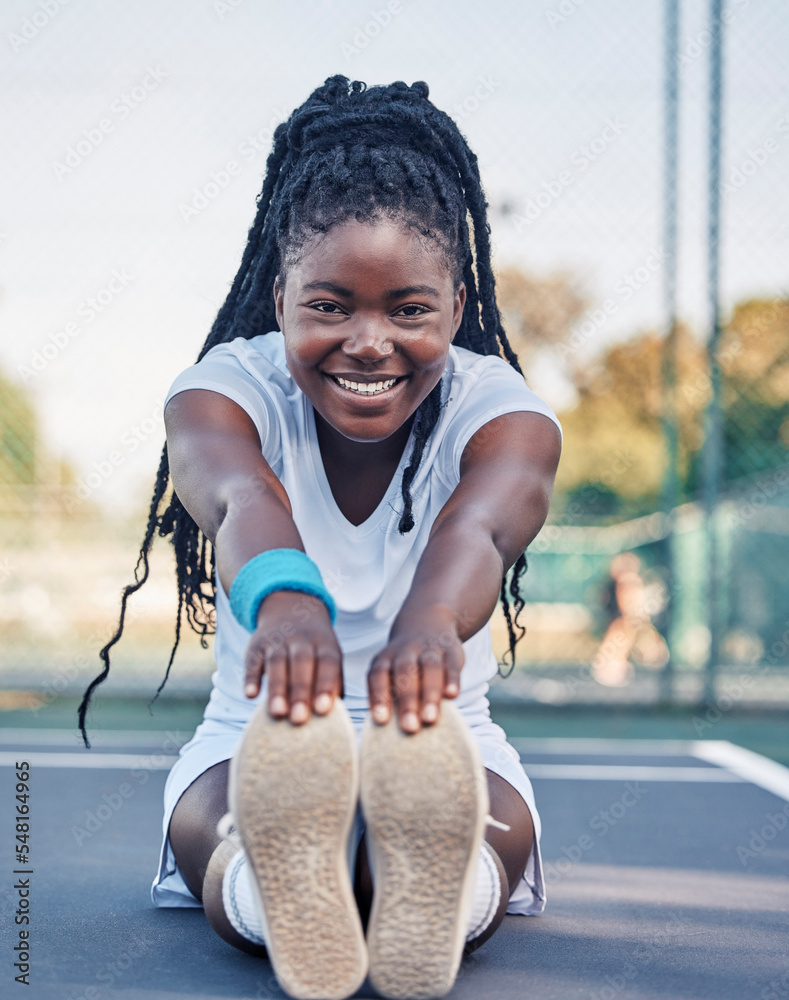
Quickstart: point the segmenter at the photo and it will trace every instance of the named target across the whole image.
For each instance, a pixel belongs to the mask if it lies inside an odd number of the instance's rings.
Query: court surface
[[[789,769],[727,742],[513,739],[532,779],[543,821],[542,847],[548,881],[548,907],[540,918],[508,917],[497,935],[464,963],[451,998],[518,998],[613,1000],[619,998],[779,999],[789,997]],[[148,895],[160,847],[162,794],[168,768],[190,733],[96,732],[92,751],[83,750],[73,730],[5,730],[0,733],[0,792],[4,819],[3,890],[7,915],[19,906],[17,882],[29,878],[30,987],[14,983],[13,947],[18,941],[12,920],[3,919],[2,995],[39,1000],[162,1000],[281,997],[268,962],[238,953],[213,934],[201,910],[155,909]],[[30,874],[18,875],[13,847],[14,763],[24,760],[31,764]],[[375,996],[366,984],[356,996]]]

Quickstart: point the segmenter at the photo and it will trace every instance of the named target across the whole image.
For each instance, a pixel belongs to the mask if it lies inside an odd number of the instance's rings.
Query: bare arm
[[[219,578],[227,594],[240,568],[258,553],[276,548],[304,549],[287,493],[261,453],[261,444],[255,425],[243,409],[224,395],[203,389],[189,389],[174,396],[166,406],[165,419],[169,464],[174,487],[183,505],[215,547]],[[262,673],[269,673],[269,711],[280,716],[289,714],[293,722],[304,722],[312,709],[325,714],[341,690],[341,652],[325,605],[318,599],[302,593],[282,591],[271,594],[260,605],[257,628],[251,637],[246,656],[245,695],[255,697],[259,692]]]
[[[560,449],[560,433],[552,421],[540,414],[517,412],[497,417],[481,428],[468,443],[461,458],[461,481],[435,520],[407,598],[393,623],[387,647],[373,660],[369,676],[371,707],[376,721],[387,721],[395,699],[401,728],[411,732],[437,719],[441,698],[457,696],[463,657],[462,643],[486,624],[496,606],[503,576],[538,533],[547,515]]]

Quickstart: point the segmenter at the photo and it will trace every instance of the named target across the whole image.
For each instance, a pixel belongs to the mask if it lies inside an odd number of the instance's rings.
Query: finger
[[[265,671],[265,657],[264,652],[253,638],[248,645],[245,658],[244,694],[248,698],[255,698],[260,692],[262,675]]]
[[[270,715],[276,718],[286,717],[289,710],[287,672],[287,659],[284,649],[280,647],[269,652],[266,658],[266,668],[268,676],[268,707]]]
[[[368,676],[368,685],[369,697],[372,719],[378,724],[386,724],[390,719],[393,709],[393,699],[391,669],[391,663],[389,657],[380,655],[374,658]]]
[[[341,655],[335,650],[329,650],[323,649],[317,655],[317,667],[315,676],[313,709],[317,714],[324,715],[331,711],[335,698],[339,695],[341,687]]]
[[[443,696],[447,698],[453,698],[457,697],[460,691],[460,674],[465,661],[465,654],[461,643],[458,642],[447,649],[444,656],[446,681],[444,687]]]
[[[407,654],[395,662],[393,672],[393,680],[397,715],[400,728],[407,733],[416,733],[420,727],[420,670],[415,655]]]
[[[443,658],[438,650],[427,650],[420,655],[421,678],[421,719],[423,723],[430,724],[435,722],[439,716],[441,700],[445,685],[445,668]]]
[[[311,643],[302,640],[292,642],[288,648],[288,659],[289,663],[288,678],[289,716],[292,723],[300,725],[309,719],[313,694],[313,684],[315,673],[315,651]]]

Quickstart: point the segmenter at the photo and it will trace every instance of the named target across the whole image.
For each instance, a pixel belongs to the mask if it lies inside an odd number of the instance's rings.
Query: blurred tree
[[[561,273],[548,278],[540,279],[528,275],[516,268],[509,267],[497,274],[496,280],[497,294],[507,335],[525,371],[532,365],[537,354],[545,350],[557,355],[557,348],[568,339],[573,325],[587,310],[588,302],[575,281],[568,275]]]
[[[724,430],[727,480],[785,465],[789,460],[789,299],[751,299],[737,305],[721,339],[720,361],[723,380]]]
[[[719,361],[722,380],[722,400],[724,424],[724,483],[728,482],[789,464],[789,299],[749,299],[737,304],[721,335]],[[707,407],[710,385],[705,366],[681,387],[681,394],[695,406]],[[701,473],[701,441],[699,441],[686,474],[686,489],[691,495],[699,487]],[[699,412],[697,424],[700,434],[704,420]]]
[[[527,373],[540,355],[549,357],[577,392],[577,403],[560,414],[566,438],[556,484],[558,505],[577,515],[630,514],[653,509],[661,494],[665,457],[661,415],[663,399],[661,368],[665,339],[651,331],[607,347],[596,359],[572,346],[582,318],[589,315],[587,297],[570,275],[560,274],[541,280],[510,267],[497,276],[501,309],[508,335]],[[745,475],[786,464],[789,453],[789,302],[785,299],[750,299],[737,304],[722,334],[720,348],[726,451],[725,479],[729,482]],[[704,416],[711,389],[705,345],[682,323],[677,328],[677,414],[679,426],[679,476],[685,498],[694,495],[698,487],[701,452],[704,444]]]
[[[599,511],[601,486],[616,493],[626,502],[630,512],[653,507],[660,495],[664,475],[665,451],[661,421],[662,404],[661,367],[664,338],[648,331],[631,340],[610,346],[595,361],[575,371],[575,383],[579,398],[575,406],[560,415],[565,435],[565,444],[557,478],[557,491],[573,493],[574,498],[587,498],[583,512],[591,515]],[[678,407],[681,478],[686,477],[690,455],[700,448],[701,438],[699,418],[708,397],[709,383],[704,367],[704,350],[684,325],[677,329]]]
[[[25,388],[10,380],[0,370],[0,483],[12,485],[19,484],[27,485],[36,482],[36,463],[38,432],[36,417],[32,401],[28,392]]]
[[[40,487],[57,500],[63,489],[73,485],[76,477],[72,466],[68,462],[53,455],[43,442],[33,399],[28,389],[10,378],[0,370],[0,488],[5,488],[0,499],[0,517],[25,517],[31,510],[31,494],[25,487]]]

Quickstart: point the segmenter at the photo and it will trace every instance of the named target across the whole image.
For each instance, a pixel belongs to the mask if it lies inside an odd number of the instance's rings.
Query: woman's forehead
[[[435,239],[420,232],[403,220],[382,218],[371,221],[348,220],[331,227],[327,232],[317,234],[304,246],[297,262],[289,267],[288,272],[296,267],[302,281],[311,281],[316,273],[363,272],[369,274],[388,272],[394,278],[398,273],[429,274],[435,280],[452,280],[445,255]]]

